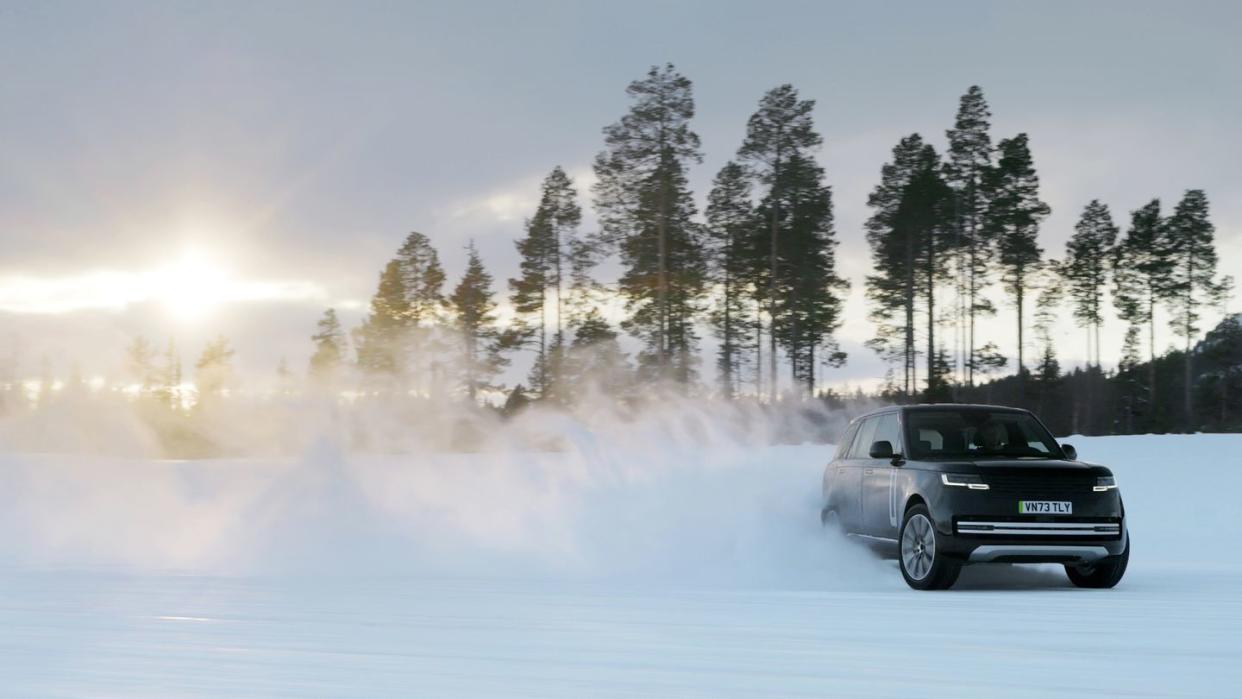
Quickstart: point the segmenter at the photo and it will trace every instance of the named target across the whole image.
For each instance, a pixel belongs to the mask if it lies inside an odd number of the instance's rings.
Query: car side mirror
[[[1077,451],[1072,445],[1068,444],[1061,444],[1061,448],[1063,452],[1067,459],[1073,461],[1078,459]]]
[[[894,454],[891,442],[884,440],[873,442],[870,448],[869,457],[875,459],[891,459]]]

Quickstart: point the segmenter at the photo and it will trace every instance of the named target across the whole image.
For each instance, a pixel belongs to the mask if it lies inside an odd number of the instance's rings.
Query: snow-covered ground
[[[352,456],[322,444],[295,460],[170,462],[20,455],[0,456],[0,696],[289,696],[974,696],[1117,695],[1238,696],[1242,673],[1242,562],[1234,541],[1242,479],[1242,435],[1070,438],[1084,458],[1113,466],[1126,499],[1134,545],[1129,575],[1114,591],[1072,589],[1058,567],[973,567],[949,592],[917,593],[906,589],[894,565],[846,543],[826,539],[818,527],[819,479],[831,448],[820,446],[748,447],[703,434],[670,443],[642,431],[625,437],[578,433],[561,452],[496,451],[472,455]]]

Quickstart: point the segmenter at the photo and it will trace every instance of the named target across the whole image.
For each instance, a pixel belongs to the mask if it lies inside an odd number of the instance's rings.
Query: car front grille
[[[1034,499],[1044,496],[1065,496],[1084,493],[1090,493],[1097,480],[1093,477],[1050,475],[1034,475],[988,474],[984,473],[982,477],[993,493],[1018,494]]]

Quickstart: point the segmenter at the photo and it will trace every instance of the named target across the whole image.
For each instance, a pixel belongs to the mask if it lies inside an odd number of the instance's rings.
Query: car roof
[[[951,403],[936,403],[930,404],[894,405],[870,411],[855,418],[851,422],[864,418],[892,412],[929,412],[959,410],[963,409],[982,410],[1001,412],[1012,412],[1029,413],[1029,411],[1018,407],[981,404]]]

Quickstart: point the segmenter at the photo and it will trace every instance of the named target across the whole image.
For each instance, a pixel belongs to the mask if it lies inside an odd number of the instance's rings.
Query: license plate
[[[1072,514],[1072,503],[1068,501],[1019,501],[1019,514],[1049,514],[1053,515]]]

